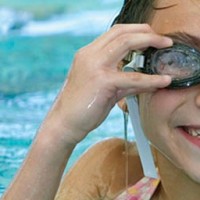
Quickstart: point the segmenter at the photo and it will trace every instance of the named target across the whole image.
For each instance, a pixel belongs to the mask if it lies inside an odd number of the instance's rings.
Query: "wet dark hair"
[[[142,23],[148,23],[153,14],[154,8],[153,3],[157,0],[124,0],[124,3],[121,10],[114,20],[111,26],[115,25],[116,24],[123,24]],[[130,61],[132,57],[132,53],[130,52],[122,61],[120,69],[123,65],[124,65],[130,62]]]
[[[120,24],[139,23],[146,23],[150,20],[154,10],[154,6],[153,5],[155,1],[156,0],[124,0],[124,3],[121,10],[119,14],[114,20],[112,25],[116,24]]]
[[[124,0],[124,3],[121,10],[119,14],[114,20],[112,24],[112,25],[116,24],[120,24],[141,23],[148,23],[150,24],[153,17],[155,11],[157,10],[161,10],[173,7],[177,5],[177,3],[170,3],[167,5],[164,4],[163,6],[159,7],[157,7],[157,0]]]

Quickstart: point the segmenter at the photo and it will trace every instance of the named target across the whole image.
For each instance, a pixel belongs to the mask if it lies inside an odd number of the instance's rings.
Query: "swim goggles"
[[[143,73],[149,74],[168,75],[172,76],[172,83],[166,88],[174,89],[185,88],[196,85],[200,83],[200,52],[196,49],[185,44],[175,43],[172,47],[164,48],[163,49],[149,48],[143,52],[135,52],[132,54],[133,58],[130,60],[140,60],[135,62],[134,71],[139,71]]]
[[[160,49],[150,48],[143,52],[134,52],[126,57],[125,61],[127,62],[123,69],[124,72],[130,72],[139,71],[148,74],[152,74],[169,75],[172,77],[172,81],[168,88],[173,89],[184,88],[192,86],[200,83],[200,52],[193,48],[184,44],[174,44],[172,47]],[[136,142],[143,170],[145,176],[154,178],[158,178],[157,171],[154,161],[149,142],[144,133],[141,125],[138,105],[137,98],[133,96],[126,97],[126,101]]]

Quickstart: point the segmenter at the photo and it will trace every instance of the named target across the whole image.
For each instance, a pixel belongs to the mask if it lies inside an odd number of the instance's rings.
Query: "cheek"
[[[155,144],[155,139],[159,128],[158,125],[158,123],[160,127],[160,122],[161,116],[159,116],[159,122],[157,121],[158,115],[160,108],[160,106],[156,100],[155,98],[152,98],[156,95],[148,94],[144,94],[139,97],[140,108],[140,114],[141,124],[145,134],[147,137],[151,142],[151,143]],[[158,106],[156,106],[157,104],[158,104]]]
[[[158,92],[145,94],[140,95],[139,101],[140,105],[140,112],[141,120],[143,127],[144,128],[148,130],[149,130],[149,128],[155,128],[159,125],[161,121],[165,121],[170,112],[170,107],[169,102],[173,103],[173,102],[169,100],[169,96],[166,95],[166,91],[164,90],[159,90]],[[150,131],[147,131],[147,132],[148,133]]]
[[[139,99],[140,105],[140,109],[141,123],[145,133],[149,140],[155,145],[159,142],[160,144],[160,140],[164,140],[161,143],[164,143],[166,139],[169,135],[169,131],[171,123],[171,121],[173,118],[173,114],[175,111],[177,107],[179,107],[181,95],[176,91],[168,90],[164,89],[158,91],[154,93],[142,94]]]

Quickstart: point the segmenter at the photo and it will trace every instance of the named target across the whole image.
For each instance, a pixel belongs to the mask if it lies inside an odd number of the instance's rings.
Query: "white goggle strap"
[[[158,178],[158,176],[154,161],[149,142],[143,132],[141,125],[139,113],[138,103],[135,96],[129,96],[127,98],[126,96],[126,101],[132,125],[135,136],[137,147],[141,161],[143,169],[144,175],[148,177],[154,178]],[[133,56],[133,60],[123,68],[124,73],[125,72],[134,72],[134,68],[137,67],[143,67],[144,59],[145,58],[141,55],[136,54],[134,55]]]

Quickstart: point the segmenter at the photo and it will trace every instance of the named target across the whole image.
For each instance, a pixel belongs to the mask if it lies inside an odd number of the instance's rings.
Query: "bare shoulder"
[[[138,154],[134,143],[128,143],[128,160],[127,158],[125,148],[125,143],[123,139],[116,138],[112,138],[100,142],[91,147],[78,161],[67,174],[64,179],[56,199],[62,200],[67,199],[77,199],[81,200],[90,199],[112,199],[119,193],[125,189],[126,185],[126,172],[128,175],[128,180],[129,184],[133,184],[139,180],[143,176],[140,162]],[[128,171],[127,169],[126,162],[128,165]]]

